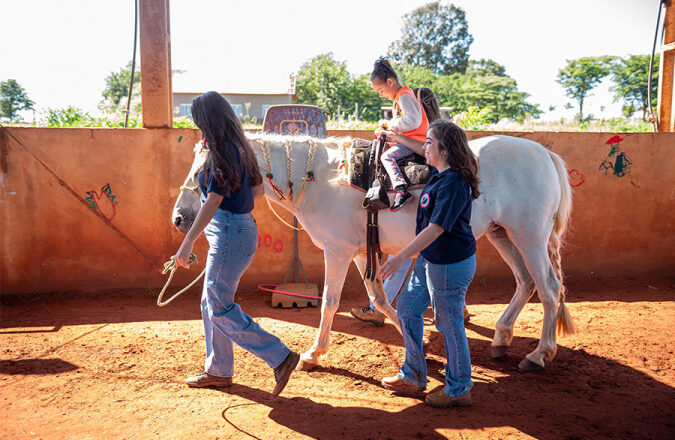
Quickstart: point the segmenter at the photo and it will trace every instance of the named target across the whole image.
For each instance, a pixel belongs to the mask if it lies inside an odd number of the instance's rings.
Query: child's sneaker
[[[390,209],[393,212],[397,211],[403,207],[407,202],[415,198],[409,191],[405,190],[403,192],[398,190],[394,202]]]

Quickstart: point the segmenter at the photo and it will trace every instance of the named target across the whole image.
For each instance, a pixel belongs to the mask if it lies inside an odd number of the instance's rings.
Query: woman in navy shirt
[[[476,265],[475,255],[476,243],[470,225],[472,199],[479,197],[476,158],[469,148],[466,135],[461,128],[449,121],[437,120],[430,125],[424,149],[426,160],[435,170],[421,194],[417,211],[416,237],[398,254],[391,257],[380,269],[381,278],[386,279],[393,275],[405,260],[419,253],[410,280],[398,297],[397,313],[406,349],[405,361],[397,376],[382,378],[382,385],[388,389],[407,392],[413,391],[420,392],[426,388],[427,378],[426,362],[423,351],[423,314],[431,302],[437,330],[443,335],[446,353],[445,386],[439,392],[426,394],[426,402],[435,407],[470,406],[472,402],[470,391],[472,385],[470,356],[463,318],[463,309],[467,288],[474,276]]]
[[[209,243],[206,272],[201,304],[206,344],[206,360],[203,374],[186,379],[189,387],[222,387],[231,385],[234,372],[233,342],[265,361],[274,370],[276,385],[272,394],[277,395],[282,391],[299,360],[299,355],[292,351],[275,336],[265,331],[233,301],[240,278],[251,262],[258,243],[257,225],[251,214],[255,199],[263,194],[262,179],[256,159],[238,119],[229,103],[217,92],[208,92],[192,100],[192,118],[202,133],[202,144],[207,153],[205,164],[198,176],[202,205],[192,226],[175,256],[176,264],[186,268],[195,241],[203,230]]]

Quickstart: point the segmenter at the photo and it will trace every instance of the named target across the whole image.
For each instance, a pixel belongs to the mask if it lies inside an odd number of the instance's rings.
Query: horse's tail
[[[570,218],[572,206],[572,189],[568,177],[568,173],[564,162],[560,156],[555,153],[548,151],[555,167],[560,189],[560,201],[553,219],[553,226],[549,240],[548,247],[555,274],[560,283],[559,299],[560,304],[557,316],[557,332],[563,336],[570,335],[577,332],[571,316],[565,304],[565,298],[566,290],[563,280],[560,251],[563,241],[563,237],[567,227]]]

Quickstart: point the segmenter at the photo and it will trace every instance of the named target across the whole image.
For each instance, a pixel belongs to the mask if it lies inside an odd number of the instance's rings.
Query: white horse
[[[503,357],[512,341],[514,322],[536,289],[543,305],[544,315],[541,338],[537,348],[526,356],[518,366],[523,370],[538,370],[554,358],[556,351],[556,320],[562,334],[573,333],[574,327],[565,305],[560,253],[561,240],[571,212],[572,194],[563,160],[534,141],[506,136],[489,136],[470,142],[470,147],[479,158],[480,197],[473,202],[471,224],[476,239],[486,235],[513,272],[517,283],[516,291],[507,308],[496,324],[496,331],[491,345],[493,357]],[[320,327],[314,344],[302,355],[299,369],[309,369],[319,364],[319,359],[328,352],[330,331],[349,264],[354,261],[363,277],[366,264],[366,211],[361,207],[364,192],[339,183],[351,139],[320,139],[262,134],[248,135],[264,176],[265,197],[292,213],[307,232],[315,245],[324,250],[325,274]],[[397,212],[379,211],[379,237],[382,251],[387,254],[396,254],[414,237],[416,206],[413,202]],[[174,207],[173,223],[183,233],[189,229],[199,208],[198,192],[190,190],[196,186],[196,176],[204,161],[199,143],[195,148],[195,160]],[[395,311],[386,300],[379,277],[375,282],[364,280],[369,297],[400,331]],[[304,181],[308,170],[313,171],[314,181]],[[289,197],[289,181],[293,182],[294,200]],[[418,201],[420,191],[413,191]]]

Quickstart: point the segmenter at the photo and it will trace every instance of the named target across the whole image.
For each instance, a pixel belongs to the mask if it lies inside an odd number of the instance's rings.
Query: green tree
[[[395,61],[413,66],[425,66],[437,74],[463,73],[466,69],[469,57],[468,52],[470,46],[473,42],[473,37],[469,33],[464,10],[451,4],[446,5],[437,1],[422,6],[403,16],[402,38],[391,44],[388,53],[389,57]]]
[[[131,61],[126,66],[122,68],[117,72],[111,72],[105,79],[106,86],[102,93],[103,99],[100,105],[103,110],[115,111],[126,107],[126,101],[129,91],[129,84],[131,80]],[[132,100],[140,101],[140,86],[141,76],[140,72],[137,68],[134,75],[134,83],[132,91]]]
[[[349,95],[353,90],[351,76],[347,70],[345,62],[336,61],[333,57],[333,53],[319,54],[303,64],[298,73],[296,83],[297,102],[316,105],[327,115],[335,117],[338,113],[338,109],[347,111],[355,104]]]
[[[14,79],[7,79],[9,80],[0,82],[0,115],[12,121],[18,116],[18,112],[22,110],[33,110],[34,102],[29,99],[23,87]]]
[[[611,66],[610,70],[615,86],[609,89],[615,93],[614,103],[622,99],[625,102],[624,113],[630,116],[636,109],[642,111],[643,121],[647,116],[649,110],[648,93],[648,87],[650,55],[631,55],[626,58],[619,59]],[[658,86],[659,64],[659,54],[655,56],[652,74],[652,89],[651,91],[652,103],[655,109]]]
[[[590,91],[602,81],[609,73],[613,58],[609,56],[601,57],[586,57],[574,60],[568,60],[568,64],[564,68],[559,70],[556,81],[564,88],[568,97],[576,100],[579,106],[578,120],[583,122],[583,107],[585,98],[590,95]]]
[[[358,103],[358,119],[366,121],[378,121],[381,117],[381,107],[386,106],[388,101],[382,98],[373,90],[370,79],[370,74],[364,74],[353,78],[351,91],[347,100],[352,103],[351,106],[353,107],[354,103]]]

